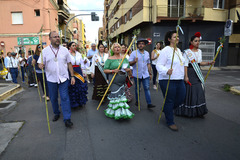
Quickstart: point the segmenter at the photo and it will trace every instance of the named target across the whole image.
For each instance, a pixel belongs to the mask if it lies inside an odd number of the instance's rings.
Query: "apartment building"
[[[216,49],[219,45],[218,38],[224,35],[224,28],[227,20],[229,19],[233,20],[233,34],[227,38],[226,42],[224,45],[224,49],[216,61],[216,66],[236,65],[240,65],[240,52],[239,48],[240,40],[239,21],[237,15],[237,11],[240,12],[240,0],[105,0],[104,4],[105,6],[105,20],[106,22],[104,27],[107,33],[106,40],[110,38],[117,39],[117,37],[121,37],[119,42],[123,42],[129,44],[132,38],[133,29],[140,29],[141,31],[139,37],[147,38],[151,39],[151,44],[146,47],[148,51],[152,50],[155,42],[164,40],[165,33],[170,30],[174,30],[176,27],[178,18],[183,16],[187,17],[180,23],[185,35],[180,34],[180,40],[179,47],[183,50],[189,47],[188,46],[190,37],[196,32],[201,32],[203,37],[200,48],[203,50],[203,60],[206,61],[212,60],[215,54]]]
[[[20,46],[27,49],[31,47],[31,48],[35,50],[35,46],[40,42],[39,31],[43,25],[43,38],[42,40],[45,45],[49,44],[48,35],[50,31],[54,30],[58,30],[58,3],[53,0],[42,0],[36,1],[20,0],[22,1],[14,0],[9,1],[0,1],[0,37],[1,45],[0,49],[4,51],[4,55],[5,53],[13,50],[17,52]]]
[[[36,45],[40,43],[40,39],[39,32],[42,26],[43,26],[42,38],[43,46],[50,45],[49,36],[50,31],[55,31],[59,32],[62,40],[64,37],[62,30],[64,29],[66,22],[69,18],[70,14],[68,10],[67,1],[65,0],[40,0],[34,1],[24,0],[18,1],[20,0],[13,0],[9,1],[0,1],[0,41],[1,43],[0,50],[3,50],[5,54],[10,51],[14,51],[18,52],[20,46],[26,51],[30,48],[35,50]],[[68,39],[70,36],[68,33]]]

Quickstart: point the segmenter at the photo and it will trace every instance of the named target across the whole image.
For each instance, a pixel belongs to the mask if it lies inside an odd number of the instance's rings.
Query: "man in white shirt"
[[[11,55],[10,60],[9,58],[8,67],[7,65],[8,70],[11,74],[12,80],[13,83],[17,83],[18,71],[18,67],[19,61],[17,57],[16,59],[16,53],[12,52]]]
[[[65,125],[66,127],[70,127],[74,124],[71,122],[71,110],[69,96],[68,92],[69,76],[68,69],[69,69],[71,76],[70,81],[71,85],[75,85],[75,80],[74,76],[73,69],[71,62],[71,58],[68,49],[60,45],[60,38],[57,32],[56,31],[52,31],[49,35],[49,40],[51,41],[51,45],[50,45],[43,50],[38,60],[38,65],[41,70],[45,67],[46,78],[48,83],[50,98],[52,105],[53,111],[55,115],[53,119],[53,121],[57,121],[59,119],[60,115],[58,100],[58,89],[59,91],[61,100],[61,104]]]

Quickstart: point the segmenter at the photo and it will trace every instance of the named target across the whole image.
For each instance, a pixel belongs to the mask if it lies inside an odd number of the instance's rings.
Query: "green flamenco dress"
[[[107,96],[110,101],[108,105],[108,107],[105,111],[105,115],[108,117],[113,118],[116,120],[121,119],[129,119],[133,118],[134,114],[129,110],[131,108],[130,107],[127,103],[127,99],[125,93],[125,86],[127,73],[120,71],[119,71],[115,77],[115,78],[110,88],[111,93]],[[117,69],[121,61],[121,59],[109,59],[105,62],[104,69],[105,70],[107,69],[112,70]],[[127,65],[128,69],[130,67],[129,64],[128,60],[125,58],[121,67],[120,68],[124,65],[128,64]],[[109,74],[109,83],[112,79],[114,74]]]

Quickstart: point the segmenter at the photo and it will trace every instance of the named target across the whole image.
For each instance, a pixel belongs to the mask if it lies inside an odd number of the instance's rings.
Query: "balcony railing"
[[[63,10],[66,14],[70,15],[70,13],[68,9],[63,5],[59,5],[59,10]]]
[[[163,17],[172,18],[176,18],[184,16],[190,18],[203,18],[204,14],[204,7],[200,6],[174,6],[168,5],[170,6],[157,6],[157,17]]]

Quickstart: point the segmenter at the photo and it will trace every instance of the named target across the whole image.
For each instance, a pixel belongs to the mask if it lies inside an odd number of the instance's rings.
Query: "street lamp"
[[[91,12],[91,14],[80,14],[76,15],[69,19],[65,27],[65,31],[64,36],[65,34],[64,40],[66,43],[66,31],[68,23],[74,18],[78,16],[82,16],[91,15],[91,20],[94,21],[99,21],[99,17],[97,16],[95,12]]]

